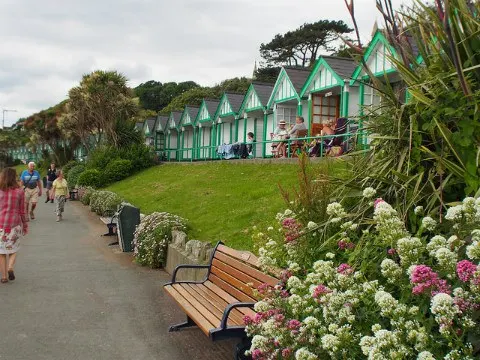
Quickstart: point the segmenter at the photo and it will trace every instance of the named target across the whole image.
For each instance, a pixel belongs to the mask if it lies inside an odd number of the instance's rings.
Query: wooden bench
[[[116,216],[111,216],[113,217],[100,217],[100,219],[107,227],[108,231],[105,235],[104,233],[103,236],[115,236],[118,234],[116,233],[117,223],[118,221]]]
[[[177,331],[186,327],[197,326],[213,341],[230,338],[246,338],[244,320],[245,316],[256,316],[253,307],[258,298],[254,291],[260,284],[265,283],[275,287],[279,280],[259,270],[259,261],[252,253],[238,251],[228,247],[219,242],[212,253],[210,264],[206,265],[180,265],[176,267],[172,275],[172,281],[164,285],[165,290],[178,304],[187,315],[187,321],[170,327],[169,331]],[[199,282],[189,281],[176,281],[177,272],[183,268],[203,268],[208,269],[205,279]]]

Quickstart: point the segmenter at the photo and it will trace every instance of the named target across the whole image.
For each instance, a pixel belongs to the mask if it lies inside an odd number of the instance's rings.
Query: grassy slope
[[[252,249],[251,231],[254,224],[260,228],[271,222],[277,212],[286,208],[278,187],[279,182],[284,188],[292,189],[297,181],[298,164],[265,164],[222,162],[200,164],[167,164],[155,167],[110,186],[108,189],[117,193],[147,214],[156,211],[166,211],[188,219],[190,227],[189,238],[213,242],[220,240],[237,249]]]

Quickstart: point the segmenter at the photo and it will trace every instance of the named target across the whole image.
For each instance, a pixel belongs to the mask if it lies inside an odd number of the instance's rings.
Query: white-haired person
[[[35,162],[29,162],[27,170],[23,171],[20,177],[20,179],[23,185],[25,194],[25,209],[26,213],[30,215],[30,219],[35,219],[34,211],[36,207],[39,198],[42,194],[42,183],[41,178],[39,172],[35,168]]]
[[[50,191],[50,197],[52,201],[55,199],[56,206],[55,211],[57,217],[56,221],[58,222],[62,220],[66,199],[70,198],[69,197],[69,191],[67,182],[64,178],[63,170],[59,170],[57,173],[57,178],[53,181],[51,190]]]

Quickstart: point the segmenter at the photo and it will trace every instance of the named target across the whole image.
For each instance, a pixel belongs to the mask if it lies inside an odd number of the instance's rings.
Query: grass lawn
[[[208,162],[210,163],[178,164],[165,164],[151,168],[106,188],[117,193],[126,200],[140,208],[142,213],[148,214],[157,211],[163,211],[178,215],[188,220],[190,228],[189,238],[215,243],[220,239],[233,248],[248,250],[252,249],[252,228],[255,224],[260,230],[267,227],[274,219],[276,213],[284,210],[286,206],[278,188],[279,183],[286,189],[293,189],[297,182],[298,164],[222,162]]]

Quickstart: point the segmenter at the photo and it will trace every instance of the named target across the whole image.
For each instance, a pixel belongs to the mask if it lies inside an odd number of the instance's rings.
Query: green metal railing
[[[252,151],[247,158],[274,158],[275,154],[270,154],[265,149],[265,153],[257,154],[257,147],[266,149],[271,148],[273,144],[285,143],[286,151],[286,157],[290,158],[296,155],[290,151],[295,143],[297,154],[301,152],[308,152],[315,144],[312,142],[318,143],[318,153],[320,158],[326,155],[326,143],[336,138],[341,137],[343,146],[348,151],[353,150],[356,146],[362,144],[357,144],[357,138],[362,139],[362,134],[359,130],[358,132],[335,135],[313,136],[309,136],[298,138],[292,138],[281,140],[270,140],[256,141],[252,143],[242,143],[248,145],[252,145]],[[162,151],[166,154],[166,161],[182,161],[186,162],[216,160],[223,159],[226,157],[222,154],[218,154],[217,150],[222,145],[204,145],[204,146],[184,148],[182,149],[166,149]],[[228,158],[240,158],[239,154]],[[303,143],[297,147],[297,142]],[[239,142],[235,144],[243,144]]]

